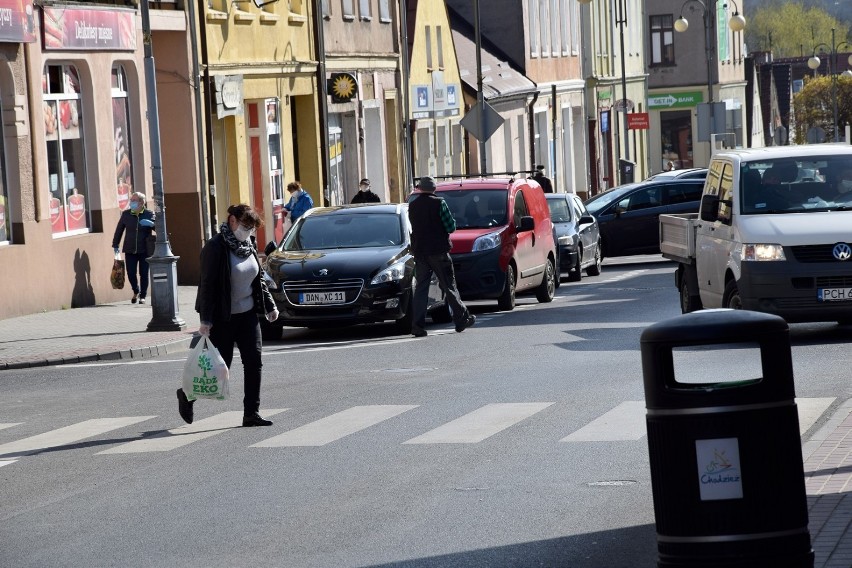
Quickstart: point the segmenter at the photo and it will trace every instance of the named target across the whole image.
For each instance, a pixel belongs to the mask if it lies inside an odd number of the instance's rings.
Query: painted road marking
[[[154,436],[137,440],[102,451],[95,455],[158,452],[169,451],[216,435],[232,429],[241,427],[243,411],[227,411],[202,420],[160,433]],[[265,409],[263,413],[264,417],[273,416],[283,412],[288,409]]]
[[[563,442],[589,442],[638,440],[646,435],[645,416],[646,411],[644,401],[626,401],[561,440]]]
[[[486,405],[459,418],[405,442],[404,444],[477,443],[551,406],[554,402],[542,403],[498,403]]]
[[[20,423],[0,423],[0,430],[13,427],[22,424]]]
[[[417,405],[374,405],[370,406],[356,406],[302,426],[252,445],[251,447],[287,447],[322,446],[382,422],[417,407]]]
[[[73,444],[113,430],[154,418],[156,416],[133,416],[131,417],[103,418],[87,420],[76,424],[8,443],[0,445],[0,458],[21,456],[47,449]]]

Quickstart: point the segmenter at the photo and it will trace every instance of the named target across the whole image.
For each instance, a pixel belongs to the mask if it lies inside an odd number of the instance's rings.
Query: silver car
[[[566,273],[569,281],[581,281],[583,269],[590,276],[600,275],[602,255],[600,234],[597,221],[587,210],[578,195],[565,193],[545,194],[550,211],[558,246],[560,275]]]

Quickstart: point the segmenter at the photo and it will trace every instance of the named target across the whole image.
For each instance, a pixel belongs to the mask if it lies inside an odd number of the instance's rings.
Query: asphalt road
[[[521,298],[514,312],[498,312],[492,303],[472,302],[478,324],[460,335],[447,326],[432,326],[426,339],[394,335],[391,326],[359,327],[330,332],[287,329],[283,340],[265,345],[261,412],[276,422],[269,428],[241,428],[242,371],[235,360],[231,400],[223,402],[199,401],[191,428],[179,420],[175,395],[184,359],[177,357],[0,372],[0,566],[227,567],[256,565],[290,567],[547,567],[655,567],[656,546],[638,337],[647,325],[679,314],[672,264],[650,256],[622,263],[608,262],[600,276],[561,286],[553,303],[539,305],[533,297]],[[791,326],[803,441],[850,395],[846,351],[852,328],[812,324]],[[724,348],[679,354],[675,364],[685,380],[728,380],[759,371],[754,349]]]

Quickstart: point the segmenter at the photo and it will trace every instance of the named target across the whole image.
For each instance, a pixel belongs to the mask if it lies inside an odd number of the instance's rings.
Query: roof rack
[[[453,174],[437,176],[429,176],[435,179],[459,179],[482,178],[489,178],[505,176],[513,179],[522,175],[520,174],[532,174],[535,172],[531,170],[516,170],[518,171],[506,172],[491,172],[467,174]],[[426,175],[422,176],[414,176],[414,180],[418,180]]]

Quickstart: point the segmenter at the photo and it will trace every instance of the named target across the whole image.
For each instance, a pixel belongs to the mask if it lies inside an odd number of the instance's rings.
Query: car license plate
[[[852,288],[823,288],[818,290],[818,301],[852,301]]]
[[[335,292],[330,292],[312,293],[308,292],[299,294],[299,300],[300,304],[336,304],[345,303],[345,293],[341,291],[337,291]]]

